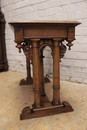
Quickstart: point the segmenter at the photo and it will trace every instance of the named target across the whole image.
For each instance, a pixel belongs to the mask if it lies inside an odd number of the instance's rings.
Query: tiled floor
[[[73,83],[62,81],[61,82],[61,100],[66,100],[71,104],[74,109],[74,112],[73,112],[62,114],[55,115],[53,116],[38,118],[27,120],[20,121],[19,115],[24,107],[32,104],[33,100],[33,91],[32,86],[19,86],[19,81],[24,77],[26,77],[25,74],[18,73],[14,72],[2,72],[4,73],[0,73],[0,130],[87,130],[87,85],[81,84]],[[46,84],[46,91],[51,101],[52,97],[52,83],[48,84]]]

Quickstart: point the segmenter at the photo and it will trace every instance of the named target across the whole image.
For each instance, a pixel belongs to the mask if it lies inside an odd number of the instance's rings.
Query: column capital
[[[58,37],[60,38],[53,38],[54,43],[55,42],[58,42],[62,40],[62,38]]]
[[[63,38],[53,38],[54,43],[54,47],[58,47],[59,45],[59,41],[63,40],[61,39]]]
[[[37,48],[38,46],[38,41],[40,41],[40,39],[31,39],[32,44],[33,48]]]
[[[40,39],[34,38],[29,40],[33,41],[31,42],[36,42],[40,41]]]

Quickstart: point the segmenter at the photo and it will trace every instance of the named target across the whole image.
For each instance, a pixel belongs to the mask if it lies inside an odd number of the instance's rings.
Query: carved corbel
[[[17,43],[16,48],[18,48],[19,49],[19,53],[21,53],[22,45],[23,41],[16,41],[15,39],[15,43]]]
[[[29,44],[25,45],[24,47],[24,44],[22,48],[23,48],[24,53],[28,59],[32,61],[32,54],[33,56],[32,51],[32,46]]]
[[[68,43],[65,45],[67,45],[69,50],[71,50],[72,45],[73,47],[72,41],[74,40],[67,40]]]
[[[75,27],[70,27],[70,29],[69,27],[67,31],[68,33],[67,38],[65,40],[69,43],[65,44],[69,47],[69,50],[71,50],[71,47],[74,45],[72,43],[75,39]]]

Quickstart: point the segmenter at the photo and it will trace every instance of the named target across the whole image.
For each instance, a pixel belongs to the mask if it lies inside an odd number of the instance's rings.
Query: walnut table
[[[70,51],[72,45],[72,41],[75,40],[75,27],[81,23],[74,21],[33,21],[29,22],[13,22],[9,23],[13,26],[14,26],[15,41],[17,44],[17,49],[18,47],[20,52],[22,48],[28,59],[30,63],[31,62],[33,66],[33,76],[34,96],[34,102],[31,109],[28,107],[24,108],[21,115],[20,114],[20,119],[27,119],[32,118],[45,116],[52,115],[64,112],[68,112],[73,111],[73,109],[67,101],[61,102],[60,97],[60,60],[64,55],[64,54],[66,51],[66,46],[68,46]],[[50,102],[45,92],[44,85],[44,75],[43,60],[44,56],[43,55],[43,51],[46,46],[50,47],[52,51],[53,61],[53,100]],[[65,40],[67,41],[67,45],[64,45],[63,42]],[[28,69],[29,71],[31,70],[29,69]]]

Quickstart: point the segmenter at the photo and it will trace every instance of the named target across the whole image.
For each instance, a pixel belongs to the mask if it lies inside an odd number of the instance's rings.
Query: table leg
[[[53,104],[56,105],[60,104],[60,58],[59,45],[58,41],[54,40],[54,44],[53,57]]]
[[[27,75],[26,79],[22,79],[20,82],[20,85],[32,85],[33,83],[33,78],[31,76],[31,70],[30,65],[30,61],[28,56],[26,56],[26,65]]]
[[[38,40],[34,39],[33,41],[32,39],[33,51],[33,78],[34,92],[34,107],[38,108],[39,106],[40,108],[40,102],[41,100],[40,97],[41,99],[40,94],[40,75],[38,74],[40,74],[39,70],[40,72],[39,67],[40,66],[39,59],[39,51],[38,44]]]
[[[39,56],[39,52],[37,40],[32,40],[33,50],[33,76],[34,92],[34,104],[32,109],[31,110],[29,106],[23,109],[21,116],[20,114],[20,119],[22,120],[27,119],[39,117],[52,115],[60,113],[70,112],[74,110],[73,109],[68,102],[64,101],[65,102],[60,103],[60,75],[59,66],[60,62],[59,49],[59,45],[58,41],[55,41],[54,44],[53,62],[53,102],[50,102],[46,95],[44,96],[40,95],[43,93],[40,94],[41,90],[40,91],[41,83],[39,82],[43,82],[43,67],[42,68],[41,65],[42,65],[43,66],[42,58],[39,62],[40,57]],[[44,86],[42,86],[42,93],[44,90]],[[40,76],[42,75],[42,77],[40,80]],[[41,63],[40,65],[40,61],[41,61]],[[41,73],[39,72],[40,70],[41,72]]]

